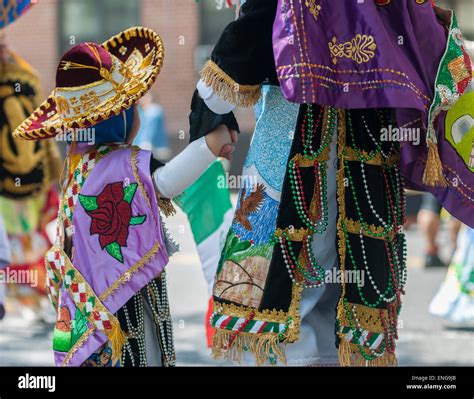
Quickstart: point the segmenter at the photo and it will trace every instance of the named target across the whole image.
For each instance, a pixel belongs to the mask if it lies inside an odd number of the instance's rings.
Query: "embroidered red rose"
[[[121,182],[109,183],[98,196],[91,196],[79,194],[79,200],[86,212],[91,218],[90,235],[98,234],[100,244],[102,249],[106,249],[111,256],[123,263],[123,259],[121,248],[127,245],[127,241],[129,233],[129,226],[141,224],[145,221],[147,215],[137,216],[132,216],[131,204],[137,188],[137,183],[133,183],[124,187]]]

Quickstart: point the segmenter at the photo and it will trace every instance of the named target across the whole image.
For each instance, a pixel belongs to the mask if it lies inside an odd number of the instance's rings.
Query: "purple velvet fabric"
[[[117,289],[101,302],[112,314],[116,312],[135,294],[160,274],[168,262],[166,249],[154,187],[149,171],[151,152],[140,150],[137,157],[137,170],[142,186],[137,188],[131,204],[132,215],[147,215],[143,224],[129,226],[126,246],[122,246],[123,263],[109,255],[106,250],[101,248],[97,234],[91,234],[91,218],[78,202],[74,212],[73,222],[74,230],[72,263],[99,297],[103,293],[123,276],[127,277]],[[124,185],[138,182],[132,167],[131,148],[116,150],[105,156],[91,172],[81,190],[82,195],[97,196],[110,183],[123,182]],[[96,330],[74,355],[69,363],[70,366],[79,366],[108,339],[103,333]],[[67,291],[62,291],[61,305],[69,308],[71,316],[75,314],[75,306]],[[139,264],[156,243],[160,245],[158,251],[146,262]],[[56,364],[61,365],[66,353],[55,352]]]
[[[350,1],[316,0],[316,4],[321,7],[316,19],[304,1],[280,0],[274,24],[273,42],[277,73],[285,97],[291,101],[302,103],[314,103],[341,108],[374,108],[378,107],[411,108],[424,111],[429,107],[433,93],[433,84],[439,62],[445,50],[447,31],[438,21],[430,3],[418,4],[413,0],[398,0],[385,7],[378,6],[371,0],[362,2]],[[344,50],[331,50],[331,46],[345,44]],[[362,35],[359,42],[356,35]]]

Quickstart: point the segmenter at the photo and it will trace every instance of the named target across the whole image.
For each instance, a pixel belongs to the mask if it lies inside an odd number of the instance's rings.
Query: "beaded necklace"
[[[314,179],[315,183],[312,197],[308,202],[304,192],[300,161],[293,159],[288,162],[288,174],[293,201],[298,214],[308,231],[302,240],[302,253],[305,263],[302,265],[288,235],[287,231],[283,231],[281,236],[274,235],[272,242],[280,246],[283,259],[290,276],[293,282],[306,288],[320,287],[324,282],[325,270],[317,261],[312,250],[312,244],[315,234],[322,235],[327,230],[328,222],[327,179],[327,162],[318,160],[331,143],[336,121],[336,110],[330,107],[326,108],[326,123],[322,129],[320,147],[315,151],[313,147],[313,142],[317,131],[321,124],[325,108],[321,106],[315,125],[313,121],[313,105],[307,105],[301,128],[301,138],[304,152],[300,154],[304,161],[313,163]],[[314,201],[316,208],[311,212],[309,203]]]
[[[406,283],[407,271],[405,266],[406,262],[406,241],[400,230],[404,223],[405,197],[403,191],[403,181],[396,166],[392,167],[381,166],[384,182],[385,202],[387,211],[387,220],[384,220],[375,208],[370,193],[364,163],[373,159],[379,154],[386,160],[397,147],[394,143],[387,154],[382,150],[381,143],[378,143],[368,126],[362,114],[362,119],[366,132],[377,148],[366,157],[355,144],[355,136],[352,123],[351,113],[347,112],[347,123],[352,141],[352,147],[360,163],[361,173],[366,199],[372,214],[384,228],[382,233],[371,232],[368,222],[364,220],[357,196],[356,185],[352,177],[348,161],[344,159],[344,169],[349,182],[349,187],[361,226],[359,238],[363,264],[371,285],[379,298],[373,303],[369,303],[364,296],[361,288],[357,284],[357,289],[362,302],[366,307],[375,308],[383,301],[387,304],[387,319],[382,308],[380,311],[380,318],[384,331],[385,339],[376,351],[369,346],[360,344],[360,339],[363,332],[357,314],[357,309],[353,305],[351,310],[345,297],[343,303],[355,341],[360,353],[366,361],[374,360],[384,354],[385,349],[392,353],[395,349],[395,341],[398,337],[397,328],[397,321],[400,308],[400,296]],[[390,269],[388,284],[384,292],[379,289],[369,268],[363,232],[370,237],[383,239]],[[357,264],[349,238],[349,233],[345,223],[341,223],[348,255],[353,269],[357,271]],[[375,109],[377,116],[385,127],[383,113],[379,114]],[[402,258],[400,262],[400,247],[402,251]],[[392,239],[390,232],[396,232]]]

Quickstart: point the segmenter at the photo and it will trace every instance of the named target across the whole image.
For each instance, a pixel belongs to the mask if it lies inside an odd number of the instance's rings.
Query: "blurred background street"
[[[416,227],[407,231],[408,251],[408,279],[401,317],[398,346],[399,364],[403,366],[474,366],[474,329],[454,327],[448,323],[428,314],[428,306],[446,273],[446,268],[437,268],[423,269],[422,264],[423,239]],[[180,243],[181,251],[172,258],[167,268],[171,311],[173,318],[178,366],[193,366],[198,365],[215,366],[229,364],[224,362],[217,362],[211,359],[210,351],[206,346],[204,323],[208,302],[206,284],[201,271],[199,260],[185,215],[181,212],[169,219],[167,225],[174,238]],[[0,366],[53,366],[51,346],[52,340],[52,325],[30,322],[16,315],[8,316],[0,323]],[[439,239],[440,242],[448,242],[447,232],[443,231]],[[442,253],[445,257],[450,254]]]

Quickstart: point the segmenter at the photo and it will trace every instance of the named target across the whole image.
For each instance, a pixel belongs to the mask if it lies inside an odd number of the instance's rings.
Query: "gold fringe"
[[[341,333],[339,333],[340,339],[339,347],[338,349],[339,365],[342,367],[347,367],[351,366],[351,362],[352,354],[349,342],[345,339],[345,336]]]
[[[383,355],[373,360],[367,361],[360,352],[358,346],[350,343],[346,340],[344,334],[339,332],[338,334],[341,339],[339,345],[338,351],[339,363],[340,367],[349,367],[353,366],[364,367],[394,367],[398,365],[396,356],[394,353],[386,351]]]
[[[284,364],[286,364],[286,358],[284,348],[282,348],[285,344],[279,342],[278,334],[274,333],[262,334],[256,334],[241,332],[236,336],[229,349],[228,344],[232,336],[237,332],[218,329],[216,329],[213,339],[212,346],[212,357],[215,359],[220,359],[222,358],[238,362],[242,360],[242,354],[245,352],[251,353],[254,357],[257,366],[263,366],[269,361],[271,356],[276,356],[277,359]]]
[[[176,210],[173,205],[170,199],[165,199],[158,196],[157,197],[158,205],[160,209],[163,213],[165,217],[169,217],[174,215],[176,214]]]
[[[432,141],[428,141],[428,156],[423,176],[423,183],[426,185],[436,187],[447,187],[447,183],[446,179],[443,174],[443,168],[439,154],[437,144]]]
[[[261,90],[260,85],[241,85],[236,82],[228,75],[216,64],[211,60],[209,60],[202,69],[201,76],[206,85],[211,87],[214,93],[224,100],[241,107],[250,107],[256,104],[261,95]]]
[[[110,341],[113,353],[113,358],[117,359],[121,359],[122,355],[122,350],[124,345],[127,340],[127,337],[124,331],[122,330],[118,321],[115,321],[112,326],[112,329],[107,334],[108,340]]]

